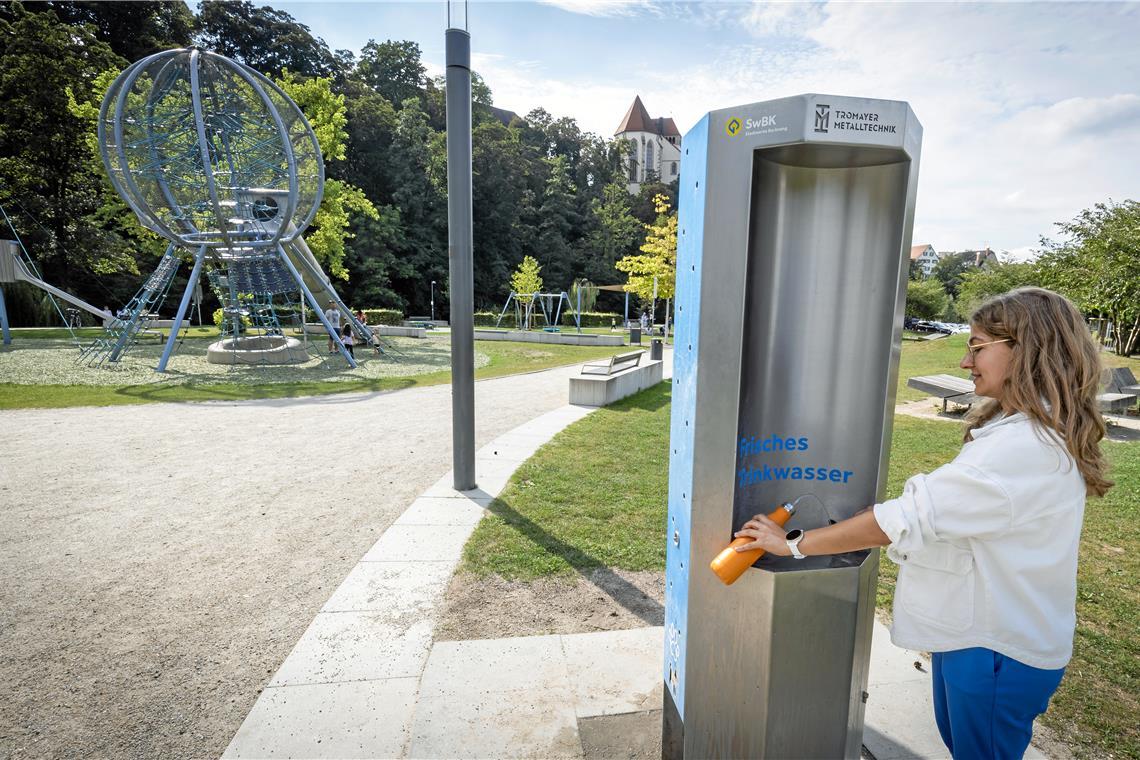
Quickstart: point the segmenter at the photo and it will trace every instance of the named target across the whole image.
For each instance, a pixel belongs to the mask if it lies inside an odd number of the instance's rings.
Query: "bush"
[[[622,318],[620,314],[607,312],[582,312],[581,327],[611,327],[611,319],[614,324],[620,326]],[[474,313],[474,323],[476,327],[495,327],[501,312],[480,311]],[[511,309],[503,317],[500,327],[514,329],[518,326],[515,312]],[[575,323],[573,312],[563,311],[560,319],[562,327],[573,327]],[[541,329],[546,326],[543,322],[540,310],[531,317],[533,329]]]
[[[906,305],[906,316],[922,319],[938,319],[945,314],[950,304],[950,299],[940,282],[933,277],[924,280],[908,282]]]
[[[603,327],[620,326],[622,322],[622,318],[621,314],[609,312],[587,312],[582,312],[581,319],[581,327]],[[569,326],[575,325],[573,312],[564,312],[562,316],[562,324]]]
[[[501,312],[480,311],[474,313],[474,326],[479,327],[495,327]],[[509,311],[503,318],[500,327],[515,328],[517,327],[516,315],[513,311]]]
[[[367,324],[372,325],[381,325],[398,326],[402,324],[404,316],[400,310],[394,309],[365,309],[363,310]]]

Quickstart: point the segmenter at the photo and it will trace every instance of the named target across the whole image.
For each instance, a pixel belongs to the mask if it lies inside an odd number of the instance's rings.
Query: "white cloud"
[[[1140,173],[1140,142],[1133,137],[1140,114],[1140,58],[1134,40],[1140,37],[1140,5],[1079,3],[1029,4],[859,3],[834,2],[821,4],[711,4],[656,6],[654,12],[676,23],[723,29],[723,44],[646,56],[644,64],[614,68],[601,75],[548,70],[540,65],[525,71],[503,59],[482,70],[499,103],[522,113],[539,104],[555,115],[573,115],[585,129],[609,136],[637,93],[653,116],[672,116],[683,133],[706,111],[808,92],[833,93],[909,101],[925,129],[914,239],[933,242],[939,250],[975,248],[988,244],[996,249],[1029,250],[1041,235],[1054,235],[1054,222],[1071,219],[1082,209],[1107,198],[1137,197]]]
[[[749,32],[758,37],[799,35],[818,25],[823,16],[823,4],[813,2],[809,3],[788,1],[770,2],[763,0],[755,0],[739,20]]]
[[[643,10],[650,8],[652,4],[646,0],[538,0],[542,4],[553,6],[568,12],[597,17],[632,16]]]

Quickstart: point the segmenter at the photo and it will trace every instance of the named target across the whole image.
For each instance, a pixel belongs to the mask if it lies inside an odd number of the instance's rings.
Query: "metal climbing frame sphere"
[[[315,134],[300,110],[275,83],[249,67],[208,51],[193,48],[162,51],[130,65],[111,85],[102,103],[98,125],[100,152],[114,187],[148,228],[189,249],[205,246],[221,259],[254,256],[299,236],[313,218],[323,193],[324,166]]]

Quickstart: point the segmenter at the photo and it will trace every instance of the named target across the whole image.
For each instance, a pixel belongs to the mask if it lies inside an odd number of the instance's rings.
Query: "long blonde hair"
[[[966,441],[972,440],[972,432],[1002,411],[1002,405],[1022,413],[1061,437],[1084,479],[1089,495],[1103,496],[1113,484],[1106,478],[1108,466],[1099,444],[1107,430],[1099,411],[1096,398],[1100,381],[1101,367],[1098,351],[1080,312],[1063,296],[1042,288],[1022,287],[996,297],[982,304],[971,317],[970,324],[996,340],[1010,339],[1013,350],[1000,399],[987,399],[967,416]]]

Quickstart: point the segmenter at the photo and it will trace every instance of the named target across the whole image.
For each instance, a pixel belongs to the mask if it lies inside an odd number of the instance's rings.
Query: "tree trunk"
[[[1135,319],[1124,347],[1124,356],[1130,356],[1137,352],[1138,344],[1140,341],[1140,315]]]

